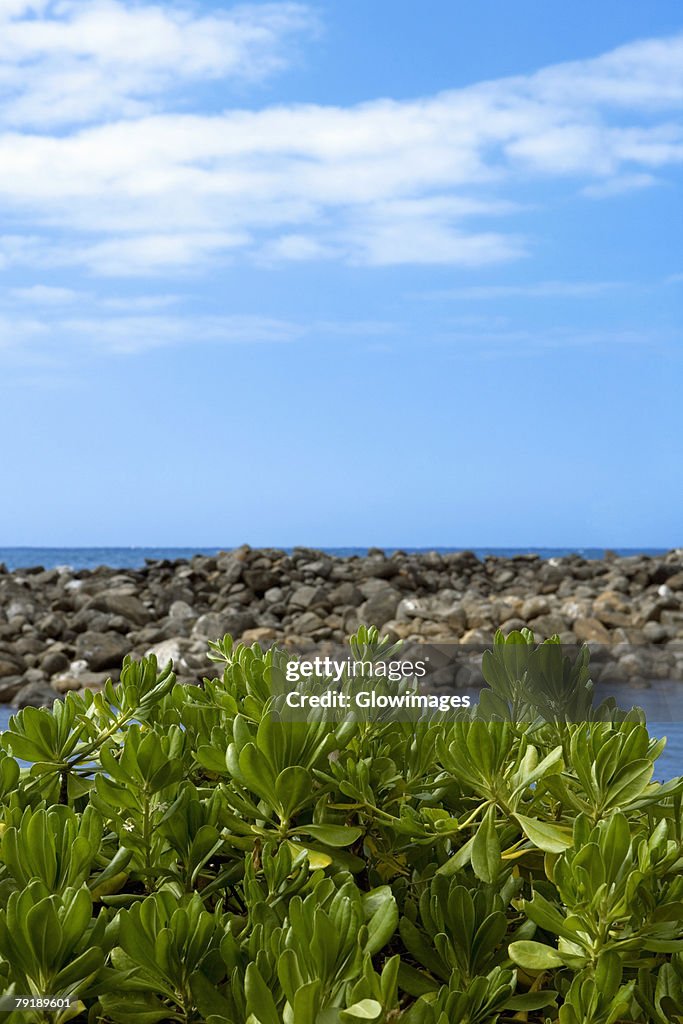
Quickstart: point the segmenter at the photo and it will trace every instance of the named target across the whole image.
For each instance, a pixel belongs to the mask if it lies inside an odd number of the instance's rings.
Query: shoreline
[[[166,547],[135,545],[121,546],[55,547],[34,546],[0,547],[0,567],[12,571],[29,571],[38,568],[64,568],[73,571],[100,568],[133,569],[144,568],[148,562],[162,560],[190,560],[198,555],[212,557],[239,547],[231,548],[204,546],[190,547],[172,546]],[[367,557],[374,552],[380,552],[388,557],[398,554],[416,555],[473,553],[480,561],[489,556],[511,558],[523,555],[537,555],[544,561],[554,557],[580,556],[588,561],[602,561],[606,558],[639,556],[662,557],[670,551],[666,548],[626,548],[578,547],[503,547],[474,546],[464,547],[436,546],[417,547],[409,546],[380,548],[372,546],[344,546],[314,547],[297,545],[280,547],[258,547],[253,550],[276,550],[291,555],[299,551],[314,551],[318,554],[338,558]]]
[[[214,671],[206,656],[207,642],[229,632],[237,640],[269,647],[273,642],[302,653],[324,644],[339,645],[361,624],[376,625],[393,639],[419,643],[490,644],[497,627],[507,632],[529,626],[539,640],[557,633],[566,644],[584,643],[614,649],[623,678],[639,680],[649,671],[652,678],[683,679],[683,548],[657,555],[608,553],[600,560],[573,554],[543,559],[538,553],[478,557],[473,551],[386,552],[372,547],[366,555],[341,556],[313,548],[252,548],[245,545],[213,555],[149,560],[143,567],[79,569],[56,568],[0,569],[0,703],[43,704],[68,691],[100,687],[110,676],[116,679],[124,655],[155,653],[161,663],[173,658],[180,681],[197,682]]]

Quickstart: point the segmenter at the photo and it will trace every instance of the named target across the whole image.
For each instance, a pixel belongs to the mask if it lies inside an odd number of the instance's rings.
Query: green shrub
[[[598,1024],[683,1021],[683,778],[660,784],[651,780],[663,743],[650,737],[641,712],[620,712],[612,702],[594,708],[586,649],[572,663],[555,640],[537,646],[526,631],[497,638],[482,662],[486,684],[478,709],[409,723],[381,714],[373,721],[336,721],[311,713],[305,721],[280,721],[275,698],[287,654],[223,641],[211,645],[211,658],[223,662],[223,677],[195,688],[177,685],[170,666],[159,671],[154,658],[124,662],[120,683],[95,694],[69,694],[51,710],[27,708],[12,717],[0,751],[0,988],[10,996],[70,997],[68,1009],[11,1011],[7,1021],[194,1022],[213,1024],[489,1024],[517,1021]],[[353,657],[379,656],[388,649],[375,630],[362,629],[350,642]]]

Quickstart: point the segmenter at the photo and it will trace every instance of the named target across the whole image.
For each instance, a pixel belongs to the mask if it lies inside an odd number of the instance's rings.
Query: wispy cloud
[[[233,80],[254,82],[284,67],[295,37],[315,31],[318,20],[311,9],[301,4],[284,2],[243,5],[202,14],[186,3],[133,3],[114,0],[5,0],[0,4],[0,94],[3,98],[1,122],[21,129],[30,126],[43,130],[56,125],[70,125],[112,117],[136,117],[161,109],[182,97],[182,89],[195,82]]]
[[[121,301],[86,293],[67,294],[69,290],[38,287],[32,289],[13,289],[6,294],[0,307],[0,352],[13,357],[27,352],[32,359],[43,358],[52,367],[55,352],[61,352],[70,358],[81,353],[130,355],[158,348],[198,345],[223,345],[282,344],[309,338],[371,338],[400,333],[400,329],[392,323],[370,319],[343,319],[335,321],[297,319],[248,313],[220,314],[194,313],[182,308],[172,312],[158,310],[176,305],[183,297],[171,295],[149,295]],[[59,292],[65,293],[61,302],[56,299]]]
[[[295,42],[315,30],[316,16],[300,3],[269,3],[225,9],[108,0],[3,0],[0,31],[0,214],[24,228],[0,239],[0,267],[77,267],[109,277],[195,274],[216,263],[337,260],[353,265],[438,264],[478,267],[520,259],[534,251],[534,241],[518,223],[517,186],[551,182],[559,195],[582,193],[593,200],[652,185],[683,160],[683,35],[635,42],[590,60],[559,64],[530,75],[499,79],[409,101],[373,100],[345,108],[315,104],[243,109],[228,106],[225,82],[253,80],[280,68]],[[212,83],[210,107],[194,85]]]
[[[582,189],[582,194],[590,198],[599,199],[617,196],[651,187],[659,183],[659,179],[654,175],[646,173],[630,174],[617,175],[604,181],[586,186]]]
[[[565,325],[542,329],[518,328],[514,327],[498,329],[457,329],[439,334],[439,342],[457,345],[463,349],[470,349],[478,354],[486,353],[523,355],[542,354],[558,349],[583,348],[594,350],[615,349],[645,349],[651,351],[663,350],[673,346],[678,347],[683,339],[683,331],[670,329],[622,328],[581,328]]]
[[[35,284],[24,288],[16,288],[10,289],[8,294],[10,298],[24,304],[40,307],[70,305],[83,299],[88,294],[69,288],[39,284]]]
[[[549,299],[566,298],[588,298],[612,293],[627,286],[625,282],[617,281],[560,281],[552,280],[513,284],[495,284],[477,285],[432,291],[421,293],[419,297],[427,299],[450,299],[480,301],[510,298],[545,298]]]

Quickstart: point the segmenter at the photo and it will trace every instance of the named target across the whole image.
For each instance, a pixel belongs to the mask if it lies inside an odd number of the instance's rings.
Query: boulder
[[[176,600],[171,603],[169,610],[168,616],[171,620],[184,621],[194,620],[199,616],[193,607],[183,600]]]
[[[401,598],[400,592],[391,587],[384,587],[367,599],[360,609],[360,620],[369,625],[381,626],[394,618]]]
[[[244,644],[249,646],[254,643],[264,644],[277,640],[277,631],[272,627],[261,626],[248,629],[243,632],[241,639]]]
[[[235,639],[239,639],[244,631],[253,627],[256,623],[253,614],[249,611],[233,608],[227,608],[219,612],[205,613],[198,618],[192,629],[192,637],[210,640],[216,640],[228,633]]]
[[[11,701],[26,683],[21,675],[15,675],[13,676],[6,676],[0,679],[0,703],[7,703]]]
[[[122,660],[130,651],[130,642],[122,635],[112,632],[101,633],[88,630],[78,636],[76,643],[76,652],[78,657],[86,661],[89,669],[93,671],[98,671],[110,668],[120,668]]]
[[[14,698],[13,705],[15,708],[20,709],[30,706],[37,707],[51,707],[57,696],[55,692],[47,683],[41,682],[33,682],[22,686]]]
[[[139,598],[133,594],[129,593],[127,589],[107,591],[93,598],[86,607],[90,607],[119,616],[139,626],[145,625],[150,621],[151,615],[149,611]]]
[[[520,617],[527,622],[531,620],[547,614],[550,610],[550,606],[547,598],[542,595],[535,595],[528,598],[524,601],[520,610]]]
[[[582,617],[575,620],[572,625],[573,633],[580,642],[585,642],[601,644],[608,644],[610,641],[610,636],[608,631],[605,627],[598,619],[591,617]]]
[[[40,665],[43,671],[49,676],[62,672],[69,667],[69,659],[62,649],[49,649],[41,660]]]
[[[5,654],[0,653],[0,679],[22,674],[25,668],[25,662],[12,658]]]
[[[164,667],[169,661],[173,662],[174,668],[181,665],[183,658],[183,653],[184,647],[188,642],[186,638],[178,637],[171,637],[155,644],[145,651],[146,656],[154,655],[157,659],[158,667]]]
[[[257,595],[261,596],[268,590],[273,587],[277,586],[280,581],[280,575],[269,569],[249,569],[243,571],[242,578],[247,587]]]
[[[321,586],[307,585],[303,585],[296,588],[292,593],[289,600],[289,604],[292,608],[307,609],[317,605],[327,603],[327,597],[325,589]]]
[[[62,694],[72,691],[87,689],[100,690],[111,676],[106,672],[93,672],[88,670],[72,674],[68,672],[63,673],[52,679],[50,684],[55,691]]]

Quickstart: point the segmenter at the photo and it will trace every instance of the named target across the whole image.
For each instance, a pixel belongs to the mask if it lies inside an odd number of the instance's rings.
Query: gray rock
[[[86,661],[89,669],[95,671],[111,668],[119,668],[124,657],[129,653],[130,643],[126,638],[116,633],[110,632],[100,633],[89,630],[79,636],[76,643],[76,650],[78,657]]]
[[[267,569],[250,569],[243,572],[242,577],[247,587],[260,597],[269,589],[278,585],[280,578],[279,574]]]
[[[85,670],[75,673],[66,672],[59,675],[51,680],[51,685],[54,690],[62,694],[71,691],[86,689],[100,690],[105,684],[110,676],[108,672],[94,672]]]
[[[155,644],[145,651],[146,656],[155,655],[159,666],[165,666],[169,660],[173,662],[175,668],[181,666],[183,659],[184,646],[187,642],[186,638],[177,637],[173,637]]]
[[[538,616],[528,622],[529,627],[533,632],[536,640],[542,640],[561,633],[565,630],[566,625],[562,617],[554,614],[547,614]]]
[[[4,654],[0,653],[0,679],[22,674],[25,668],[25,662],[10,657]]]
[[[324,587],[309,585],[304,585],[296,588],[290,597],[289,601],[289,605],[294,608],[307,609],[313,606],[326,603],[326,593]]]
[[[361,567],[361,574],[364,576],[387,580],[396,576],[399,572],[399,566],[392,560],[382,555],[368,557],[363,563]]]
[[[18,675],[7,676],[0,679],[0,703],[6,703],[12,700],[24,685],[24,680],[22,676]]]
[[[513,617],[501,623],[500,627],[504,634],[507,635],[514,631],[520,631],[528,625],[522,618]]]
[[[608,644],[610,641],[610,636],[608,631],[602,623],[593,617],[576,618],[573,624],[573,632],[579,641],[600,644]]]
[[[5,614],[8,621],[14,618],[23,618],[27,620],[35,618],[36,607],[34,603],[28,600],[22,599],[14,599],[5,607]]]
[[[371,598],[383,593],[394,593],[395,591],[392,585],[385,580],[372,577],[359,583],[359,589],[362,595],[366,599]]]
[[[379,627],[394,618],[401,598],[400,592],[390,587],[385,587],[367,599],[360,609],[360,619],[367,625],[375,625]]]
[[[329,576],[332,568],[332,560],[328,557],[305,563],[300,566],[301,571],[306,574],[316,576],[325,579]]]
[[[233,638],[239,638],[245,630],[249,629],[256,625],[254,615],[250,612],[234,608],[227,608],[219,613],[206,613],[198,618],[192,630],[192,637],[214,640],[221,638],[228,632]]]
[[[291,628],[296,633],[305,636],[321,629],[325,627],[323,620],[313,612],[307,611],[295,617],[292,621]]]
[[[223,583],[232,583],[236,582],[241,578],[244,567],[244,561],[231,553],[223,553],[217,557],[216,563],[222,579]]]
[[[350,581],[343,581],[328,591],[327,596],[329,602],[332,607],[350,606],[357,607],[363,602],[363,595],[359,589]]]
[[[40,618],[37,622],[37,628],[45,637],[57,639],[62,635],[67,628],[67,622],[65,616],[61,613],[52,612]]]
[[[550,610],[550,606],[546,597],[542,595],[535,595],[525,600],[522,606],[520,614],[522,619],[528,622],[533,619],[546,615]]]
[[[14,698],[13,702],[13,706],[18,709],[30,706],[37,707],[51,707],[57,695],[53,689],[45,683],[39,682],[35,682],[21,687]]]
[[[120,616],[129,621],[139,626],[147,624],[150,620],[151,616],[149,611],[139,598],[127,592],[126,589],[108,591],[95,597],[89,602],[87,607],[91,607],[111,614]]]
[[[683,591],[683,572],[678,572],[669,577],[667,581],[667,585],[669,589],[676,592]]]
[[[171,620],[195,620],[198,616],[194,608],[184,601],[180,600],[176,600],[171,605],[169,609],[168,615]]]
[[[41,660],[40,665],[44,672],[49,676],[62,672],[69,667],[69,660],[65,653],[59,649],[49,649]]]

